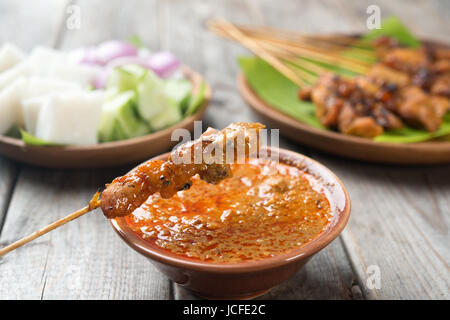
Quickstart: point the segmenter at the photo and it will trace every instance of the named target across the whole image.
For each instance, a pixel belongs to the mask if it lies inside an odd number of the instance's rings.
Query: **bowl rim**
[[[351,208],[351,204],[349,195],[345,187],[341,181],[332,171],[322,164],[317,161],[299,153],[281,148],[267,147],[269,151],[278,151],[280,156],[280,162],[290,164],[289,160],[293,160],[303,165],[306,163],[304,170],[308,173],[308,167],[314,167],[327,174],[328,180],[337,185],[344,197],[345,203],[341,211],[335,213],[336,217],[336,221],[329,225],[321,234],[311,241],[299,247],[292,249],[287,252],[272,257],[259,260],[233,263],[217,263],[197,261],[165,251],[158,249],[142,239],[128,227],[124,217],[114,219],[110,219],[110,224],[119,236],[133,249],[147,257],[160,263],[188,270],[217,273],[236,273],[261,271],[278,267],[301,260],[307,259],[325,247],[338,237],[346,225],[349,219]],[[165,159],[170,153],[166,153],[151,159]],[[328,199],[332,195],[327,195]]]

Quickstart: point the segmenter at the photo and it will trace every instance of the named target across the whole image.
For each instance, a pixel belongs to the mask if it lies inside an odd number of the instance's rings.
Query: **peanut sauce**
[[[215,263],[229,263],[263,259],[277,255],[306,244],[320,234],[326,227],[332,217],[330,205],[325,195],[314,187],[314,178],[298,168],[264,159],[247,159],[245,164],[231,164],[233,176],[215,185],[208,184],[197,176],[192,177],[192,188],[180,191],[170,199],[163,199],[159,193],[152,194],[145,203],[125,218],[128,224],[141,238],[159,248],[184,257]]]

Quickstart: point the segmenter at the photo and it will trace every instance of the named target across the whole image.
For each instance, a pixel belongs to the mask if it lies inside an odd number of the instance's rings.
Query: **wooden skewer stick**
[[[278,59],[277,55],[273,55],[270,51],[275,48],[283,50],[287,53],[303,56],[307,58],[322,60],[327,63],[339,65],[347,69],[357,73],[363,74],[367,73],[370,64],[362,61],[356,60],[352,58],[338,55],[335,53],[298,43],[294,43],[294,44],[277,39],[266,38],[264,39],[258,39],[250,37],[246,35],[234,25],[224,20],[219,20],[217,19],[209,23],[208,27],[214,32],[224,37],[234,39],[250,49],[255,53],[272,65],[276,69],[295,82],[284,69],[289,69]],[[271,57],[272,62],[262,56],[263,51]],[[249,44],[253,44],[253,47],[258,47],[258,50],[253,50]],[[267,46],[271,47],[269,51]]]
[[[360,73],[366,73],[371,64],[351,58],[347,57],[341,56],[334,52],[327,52],[316,48],[304,46],[294,45],[287,43],[280,42],[275,40],[265,40],[289,51],[309,58],[322,60],[328,62],[335,64],[338,64],[351,70],[354,70]]]
[[[296,73],[286,66],[277,58],[268,52],[252,39],[243,34],[241,31],[232,24],[226,20],[220,19],[221,20],[216,20],[217,22],[210,26],[211,30],[223,36],[228,36],[234,39],[242,44],[275,68],[292,81],[296,84],[301,87],[307,85]],[[219,27],[219,31],[216,27],[220,26]],[[221,28],[221,27],[225,27],[227,29]]]
[[[303,47],[307,46],[314,47],[318,49],[325,50],[332,52],[344,52],[351,49],[353,53],[358,55],[367,59],[375,59],[376,55],[374,50],[364,49],[357,47],[340,45],[330,41],[318,41],[311,39],[307,39],[300,41],[296,41],[279,38],[274,38],[267,35],[261,34],[252,34],[248,34],[248,36],[253,38],[267,41],[275,41],[280,42],[294,46]]]
[[[253,35],[269,37],[280,39],[285,39],[285,40],[301,42],[307,41],[320,42],[333,43],[340,46],[345,47],[357,47],[369,51],[374,50],[370,45],[363,43],[356,37],[346,35],[342,34],[305,34],[295,31],[276,29],[270,27],[264,26],[252,27],[250,26],[236,25],[239,29],[249,35]]]
[[[47,226],[21,239],[1,249],[0,250],[0,257],[1,257],[14,250],[45,234],[73,220],[91,211],[92,211],[100,206],[100,192],[97,192],[90,201],[88,205],[78,211],[74,212],[63,218],[58,220]]]

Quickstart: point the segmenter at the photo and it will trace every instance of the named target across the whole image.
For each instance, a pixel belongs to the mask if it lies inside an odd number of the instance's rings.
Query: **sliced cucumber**
[[[198,92],[195,96],[191,96],[188,103],[188,106],[185,112],[185,117],[189,116],[195,113],[199,107],[203,102],[205,98],[206,88],[206,84],[203,82]]]
[[[109,76],[107,80],[107,87],[112,88],[114,87],[121,91],[135,90],[137,87],[147,75],[147,70],[137,65],[125,65],[123,66],[114,68]]]
[[[182,120],[183,116],[180,108],[178,104],[173,104],[169,102],[166,102],[164,108],[161,112],[154,116],[149,120],[150,127],[154,130],[160,130],[170,126]]]
[[[137,116],[135,109],[136,97],[136,93],[130,90],[118,94],[114,97],[111,97],[104,102],[102,112],[102,119],[99,127],[98,136],[101,142],[113,141],[126,139],[144,135],[150,132],[149,126]]]
[[[165,81],[164,92],[168,100],[172,103],[178,105],[183,113],[185,112],[188,106],[191,93],[192,89],[192,85],[190,81],[185,79],[170,79]]]
[[[166,99],[164,93],[164,83],[154,72],[149,70],[146,75],[144,79],[139,84],[137,88],[138,96],[138,103],[137,107],[139,115],[145,120],[149,122],[152,118],[163,111],[165,107],[166,103]]]

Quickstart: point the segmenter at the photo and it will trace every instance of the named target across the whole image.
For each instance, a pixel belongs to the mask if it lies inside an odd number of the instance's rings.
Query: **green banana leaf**
[[[281,111],[298,120],[317,128],[325,128],[318,120],[315,114],[315,107],[313,103],[298,99],[298,86],[275,69],[263,60],[258,58],[246,57],[239,57],[238,61],[250,85],[262,99]]]
[[[195,96],[191,96],[190,100],[189,102],[184,116],[186,117],[191,115],[195,113],[200,105],[202,104],[205,98],[206,89],[206,85],[203,81],[198,92]]]
[[[62,146],[64,145],[54,143],[38,138],[22,129],[20,129],[21,137],[23,141],[26,145],[39,146]]]

